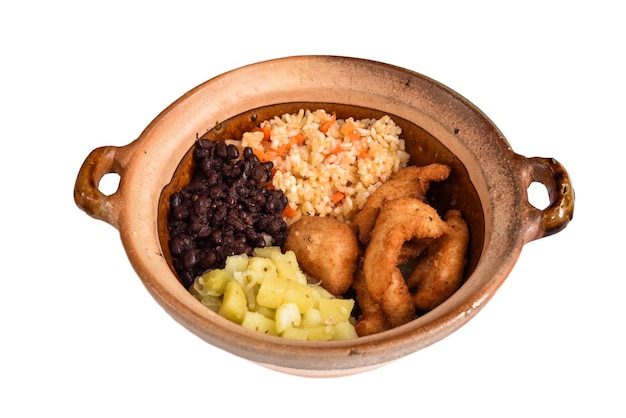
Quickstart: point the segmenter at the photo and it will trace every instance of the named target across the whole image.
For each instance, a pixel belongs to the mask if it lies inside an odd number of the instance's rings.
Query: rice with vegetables
[[[277,116],[260,124],[257,131],[243,133],[242,146],[252,148],[261,161],[270,161],[274,163],[273,187],[284,192],[289,202],[284,214],[289,224],[306,215],[331,216],[348,223],[371,194],[391,176],[409,163],[409,155],[405,150],[405,141],[400,138],[401,129],[388,115],[377,119],[336,119],[335,115],[321,110],[301,110],[297,113]]]

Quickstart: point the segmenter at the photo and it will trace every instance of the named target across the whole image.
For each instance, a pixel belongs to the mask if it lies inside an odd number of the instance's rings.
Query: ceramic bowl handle
[[[117,191],[111,195],[106,195],[100,191],[99,186],[100,181],[106,174],[117,173],[120,177],[120,186],[126,167],[126,162],[131,151],[129,146],[124,147],[104,146],[95,149],[87,156],[80,169],[75,183],[74,194],[74,200],[78,207],[94,218],[105,221],[118,229],[119,205],[119,196]]]
[[[565,228],[573,217],[574,207],[574,191],[568,174],[564,167],[556,160],[552,158],[531,157],[527,159],[528,186],[532,182],[541,182],[547,189],[550,202],[548,206],[542,210],[533,209],[535,216],[530,218],[535,218],[537,227],[536,232],[529,238],[532,240],[552,235],[559,232]]]

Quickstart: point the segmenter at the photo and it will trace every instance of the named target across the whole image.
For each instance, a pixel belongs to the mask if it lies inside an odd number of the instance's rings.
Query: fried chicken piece
[[[413,296],[415,306],[421,310],[430,310],[437,306],[453,294],[462,284],[464,267],[467,261],[466,257],[469,240],[469,232],[468,227],[459,210],[449,210],[444,217],[445,221],[450,228],[450,232],[444,235],[428,248],[426,257],[418,263],[407,281],[408,287],[417,289]]]
[[[285,251],[291,250],[295,253],[299,263],[304,272],[321,281],[321,285],[333,295],[338,296],[344,293],[352,286],[354,274],[357,266],[357,259],[359,255],[359,248],[355,233],[348,225],[332,217],[307,216],[297,221],[288,227],[286,240],[283,247]]]
[[[392,271],[391,280],[389,286],[384,292],[380,302],[380,307],[391,327],[399,326],[416,318],[416,311],[413,299],[408,287],[400,271],[396,269]]]
[[[355,275],[353,287],[356,292],[356,300],[361,310],[361,314],[357,319],[355,326],[355,330],[359,336],[365,336],[381,332],[391,328],[389,322],[387,321],[379,304],[373,301],[370,295],[365,282],[362,269],[359,269]]]
[[[355,230],[361,243],[366,244],[370,241],[370,236],[381,208],[385,201],[405,197],[412,197],[419,200],[425,201],[430,182],[435,181],[439,182],[447,179],[451,171],[451,167],[441,164],[435,163],[424,166],[409,166],[400,170],[396,173],[386,182],[379,187],[368,199],[361,210],[357,213],[352,221],[351,225]]]
[[[434,240],[424,238],[426,239],[413,239],[406,242],[402,246],[398,260],[398,265],[401,265],[419,256]]]
[[[379,304],[383,313],[392,326],[397,326],[413,318],[415,308],[408,287],[397,266],[403,245],[410,240],[434,239],[448,233],[450,228],[440,217],[433,207],[416,198],[404,197],[384,201],[371,234],[370,242],[366,249],[363,264],[364,280],[370,296],[374,302]],[[406,314],[412,310],[412,315]]]

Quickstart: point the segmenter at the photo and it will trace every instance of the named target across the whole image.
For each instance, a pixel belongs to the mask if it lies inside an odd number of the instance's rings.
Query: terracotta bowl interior
[[[431,184],[428,195],[430,204],[442,214],[450,208],[457,208],[461,210],[470,230],[470,241],[465,276],[469,277],[480,259],[485,237],[485,220],[483,210],[479,196],[462,161],[430,133],[415,124],[395,115],[380,110],[357,106],[333,103],[299,102],[269,105],[264,107],[249,110],[225,121],[221,121],[200,137],[212,140],[240,139],[243,132],[253,130],[261,121],[287,113],[297,113],[299,109],[324,109],[330,113],[336,113],[338,118],[379,118],[386,114],[390,116],[402,129],[401,137],[406,141],[406,149],[411,154],[410,165],[424,165],[435,162],[447,164],[452,167],[452,175],[444,182]],[[167,228],[167,221],[169,213],[169,199],[171,195],[189,183],[193,170],[192,147],[185,155],[173,174],[171,182],[164,188],[160,196],[158,214],[158,231],[163,254],[175,276],[168,244],[169,236]]]

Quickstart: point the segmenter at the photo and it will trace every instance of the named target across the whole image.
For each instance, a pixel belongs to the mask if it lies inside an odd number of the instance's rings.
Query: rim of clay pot
[[[92,216],[109,223],[119,230],[124,247],[135,270],[152,296],[173,318],[205,341],[241,357],[280,371],[311,376],[328,376],[360,372],[385,364],[430,345],[455,331],[475,315],[493,295],[513,267],[525,243],[559,231],[567,225],[573,213],[573,193],[566,171],[554,160],[523,157],[515,153],[497,127],[475,106],[451,89],[421,74],[392,65],[364,59],[330,56],[297,56],[266,61],[235,69],[214,78],[189,91],[155,118],[137,140],[124,147],[103,147],[94,151],[81,169],[75,191],[76,203]],[[226,120],[250,109],[293,101],[343,103],[373,108],[407,119],[430,133],[462,161],[481,201],[485,224],[482,254],[472,274],[455,294],[435,309],[407,324],[382,333],[345,341],[303,342],[268,336],[249,330],[220,317],[197,301],[177,280],[163,254],[156,221],[160,194],[170,181],[178,164],[199,136],[211,129],[216,122]],[[541,211],[528,203],[527,188],[534,181],[544,182],[551,196],[550,207]],[[111,196],[103,196],[96,190],[99,179],[109,171],[120,174],[119,190]]]

